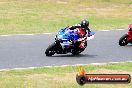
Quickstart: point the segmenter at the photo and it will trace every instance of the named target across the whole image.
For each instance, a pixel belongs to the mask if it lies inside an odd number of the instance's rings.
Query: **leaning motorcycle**
[[[67,27],[62,29],[57,33],[57,35],[55,37],[55,42],[54,42],[50,45],[48,47],[45,52],[46,56],[51,56],[55,54],[63,54],[72,53],[74,55],[80,54],[83,50],[84,51],[87,46],[87,40],[91,40],[93,38],[94,38],[95,33],[94,32],[90,32],[90,35],[87,36],[87,39],[84,43],[84,46],[86,47],[80,48],[76,46],[80,46],[79,45],[81,41],[78,41],[79,37],[79,36],[78,34],[73,31],[75,30],[70,30],[69,27]]]
[[[119,44],[120,46],[124,46],[128,44],[128,43],[132,43],[132,30],[130,28],[129,31],[125,34],[119,39]]]

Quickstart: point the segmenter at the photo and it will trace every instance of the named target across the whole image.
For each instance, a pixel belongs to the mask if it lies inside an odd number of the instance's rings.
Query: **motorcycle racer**
[[[83,20],[79,23],[81,24],[77,24],[69,27],[70,30],[74,30],[76,34],[77,33],[79,36],[79,38],[77,42],[75,42],[75,47],[77,50],[78,45],[80,49],[81,48],[84,48],[85,46],[85,40],[88,38],[86,37],[91,35],[90,34],[91,31],[89,27],[89,21],[86,19]],[[88,30],[88,34],[87,32]]]
[[[84,51],[86,49],[87,45],[87,41],[93,39],[95,34],[94,32],[90,31],[89,26],[89,22],[86,20],[82,20],[80,24],[72,26],[68,26],[64,28],[61,29],[55,36],[55,41],[49,45],[45,52],[46,56],[51,56],[55,54],[63,54],[72,53],[73,55],[77,55]],[[88,29],[88,34],[87,32]]]
[[[132,44],[132,23],[128,25],[128,32],[122,36],[119,40],[119,44],[120,46],[124,46],[128,44],[128,43]]]
[[[88,30],[88,34],[91,32],[89,28],[89,21],[86,19],[83,20],[79,23],[81,24],[77,24],[69,27],[72,31],[73,30],[77,28],[79,28],[78,33],[83,36],[85,36],[87,33]]]

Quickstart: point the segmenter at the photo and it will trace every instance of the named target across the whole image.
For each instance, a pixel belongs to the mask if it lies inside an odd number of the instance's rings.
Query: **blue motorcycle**
[[[79,35],[78,34],[73,31],[75,30],[70,30],[69,27],[67,27],[65,28],[60,30],[56,36],[55,37],[55,42],[48,46],[48,47],[45,52],[46,56],[51,56],[55,54],[55,53],[58,54],[63,54],[72,53],[74,55],[80,54],[83,50],[84,51],[87,46],[87,41],[85,41],[84,46],[86,47],[82,48],[78,48],[78,47],[80,43],[80,41],[76,41],[79,39]],[[89,40],[93,38],[94,38],[94,34],[96,33],[92,32],[91,31],[90,36],[87,37],[87,40]]]

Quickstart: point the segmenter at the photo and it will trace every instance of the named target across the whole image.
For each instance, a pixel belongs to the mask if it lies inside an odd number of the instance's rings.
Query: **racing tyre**
[[[79,46],[80,42],[76,42],[74,45],[74,47],[71,53],[74,55],[77,55],[81,53],[79,49]]]
[[[119,43],[120,46],[124,46],[128,44],[127,37],[128,39],[128,35],[126,34],[124,35],[120,38]]]
[[[56,45],[56,43],[51,43],[53,44],[49,45],[45,52],[46,56],[51,56],[55,54],[54,49]]]
[[[73,51],[72,54],[75,55],[79,55],[81,53],[78,51]]]

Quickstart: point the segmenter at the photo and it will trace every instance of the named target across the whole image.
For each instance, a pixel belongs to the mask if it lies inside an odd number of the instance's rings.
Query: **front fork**
[[[59,40],[56,40],[55,43],[56,43],[55,50],[56,52],[61,54],[61,53],[65,52],[64,51],[61,45]]]

